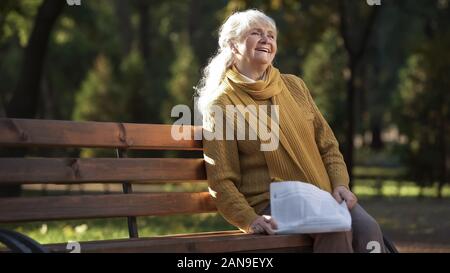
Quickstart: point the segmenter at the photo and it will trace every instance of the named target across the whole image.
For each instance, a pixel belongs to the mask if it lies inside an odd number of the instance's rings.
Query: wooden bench
[[[36,221],[127,217],[130,238],[98,241],[81,242],[81,252],[268,252],[311,252],[311,241],[307,236],[291,235],[277,235],[273,236],[244,234],[238,230],[232,231],[220,231],[139,238],[136,217],[145,216],[159,216],[179,214],[191,214],[215,212],[216,208],[212,199],[208,192],[153,192],[139,193],[133,192],[133,184],[176,183],[194,183],[205,182],[206,176],[202,155],[196,158],[127,158],[127,150],[165,150],[202,151],[202,142],[197,140],[174,140],[171,136],[172,125],[101,122],[84,122],[2,118],[0,122],[0,146],[34,148],[82,148],[86,147],[114,149],[117,153],[117,158],[57,158],[53,157],[23,158],[0,158],[0,185],[49,184],[116,183],[123,185],[123,193],[113,193],[98,195],[28,196],[0,198],[0,224]],[[45,249],[50,252],[68,252],[65,243],[45,245]],[[186,126],[193,133],[202,128],[191,126]]]

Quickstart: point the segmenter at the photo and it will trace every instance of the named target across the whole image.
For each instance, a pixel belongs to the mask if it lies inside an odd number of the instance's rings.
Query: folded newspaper
[[[348,231],[351,229],[351,217],[345,201],[339,204],[332,196],[329,192],[324,191],[311,184],[298,181],[284,181],[282,182],[275,182],[271,183],[270,190],[271,214],[278,225],[277,234],[306,233],[318,233]]]

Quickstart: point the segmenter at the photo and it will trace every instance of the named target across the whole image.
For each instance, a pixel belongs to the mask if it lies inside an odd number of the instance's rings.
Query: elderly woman
[[[330,192],[339,203],[345,200],[352,217],[352,230],[348,232],[340,232],[311,234],[314,252],[367,252],[367,244],[371,241],[379,242],[384,253],[383,237],[377,222],[357,203],[357,199],[348,187],[349,179],[344,160],[338,148],[338,143],[331,129],[315,104],[303,80],[293,75],[282,74],[272,64],[277,51],[277,29],[274,20],[258,10],[249,10],[235,13],[228,18],[219,31],[219,50],[203,71],[203,77],[197,88],[199,95],[198,106],[203,115],[203,128],[209,132],[218,132],[223,138],[204,138],[204,152],[210,192],[215,200],[218,210],[227,221],[247,233],[260,233],[272,235],[277,227],[275,220],[270,217],[270,184],[279,181],[301,181],[313,184],[323,190]],[[245,133],[246,139],[225,138],[225,125],[234,124],[235,115],[230,116],[226,111],[227,107],[240,105],[246,107],[274,105],[278,106],[278,113],[266,113],[279,118],[279,145],[275,149],[261,150],[261,139],[249,139],[250,132]],[[213,107],[219,107],[225,115],[221,117]],[[258,130],[253,122],[248,128]],[[237,131],[242,130],[238,125]]]

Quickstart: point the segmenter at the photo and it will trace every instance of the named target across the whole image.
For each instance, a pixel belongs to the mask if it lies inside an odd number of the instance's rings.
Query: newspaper
[[[318,233],[348,231],[351,229],[351,217],[345,201],[339,204],[330,193],[326,192],[311,184],[298,181],[285,181],[281,182],[275,182],[271,183],[270,190],[271,214],[278,225],[277,234],[306,233]]]

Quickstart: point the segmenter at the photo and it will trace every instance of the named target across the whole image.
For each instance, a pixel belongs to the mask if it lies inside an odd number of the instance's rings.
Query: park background
[[[381,0],[379,5],[368,5],[377,1],[353,0],[273,0],[269,1],[223,0],[210,1],[192,0],[81,0],[79,5],[71,5],[61,0],[1,0],[0,5],[0,117],[172,124],[176,118],[169,116],[173,105],[186,104],[193,107],[194,88],[200,77],[200,71],[217,48],[217,31],[220,25],[233,11],[254,8],[260,9],[276,20],[279,32],[277,56],[273,64],[283,72],[298,75],[305,80],[316,102],[335,133],[352,177],[352,187],[363,205],[380,223],[384,232],[395,242],[401,251],[426,252],[450,252],[450,189],[448,173],[450,166],[449,154],[450,24],[449,0]],[[2,225],[27,234],[42,243],[75,241],[128,237],[126,218],[120,219],[63,221]],[[196,216],[142,217],[138,219],[141,236],[234,229],[217,214],[205,214]],[[88,185],[36,185],[15,189],[1,189],[1,195],[71,194],[121,191],[120,185]],[[64,152],[67,157],[102,157],[115,156],[113,151],[97,149],[75,149]],[[179,191],[208,189],[206,183],[195,188],[187,185],[139,186],[136,191]],[[174,156],[174,152],[157,152],[147,156]]]

